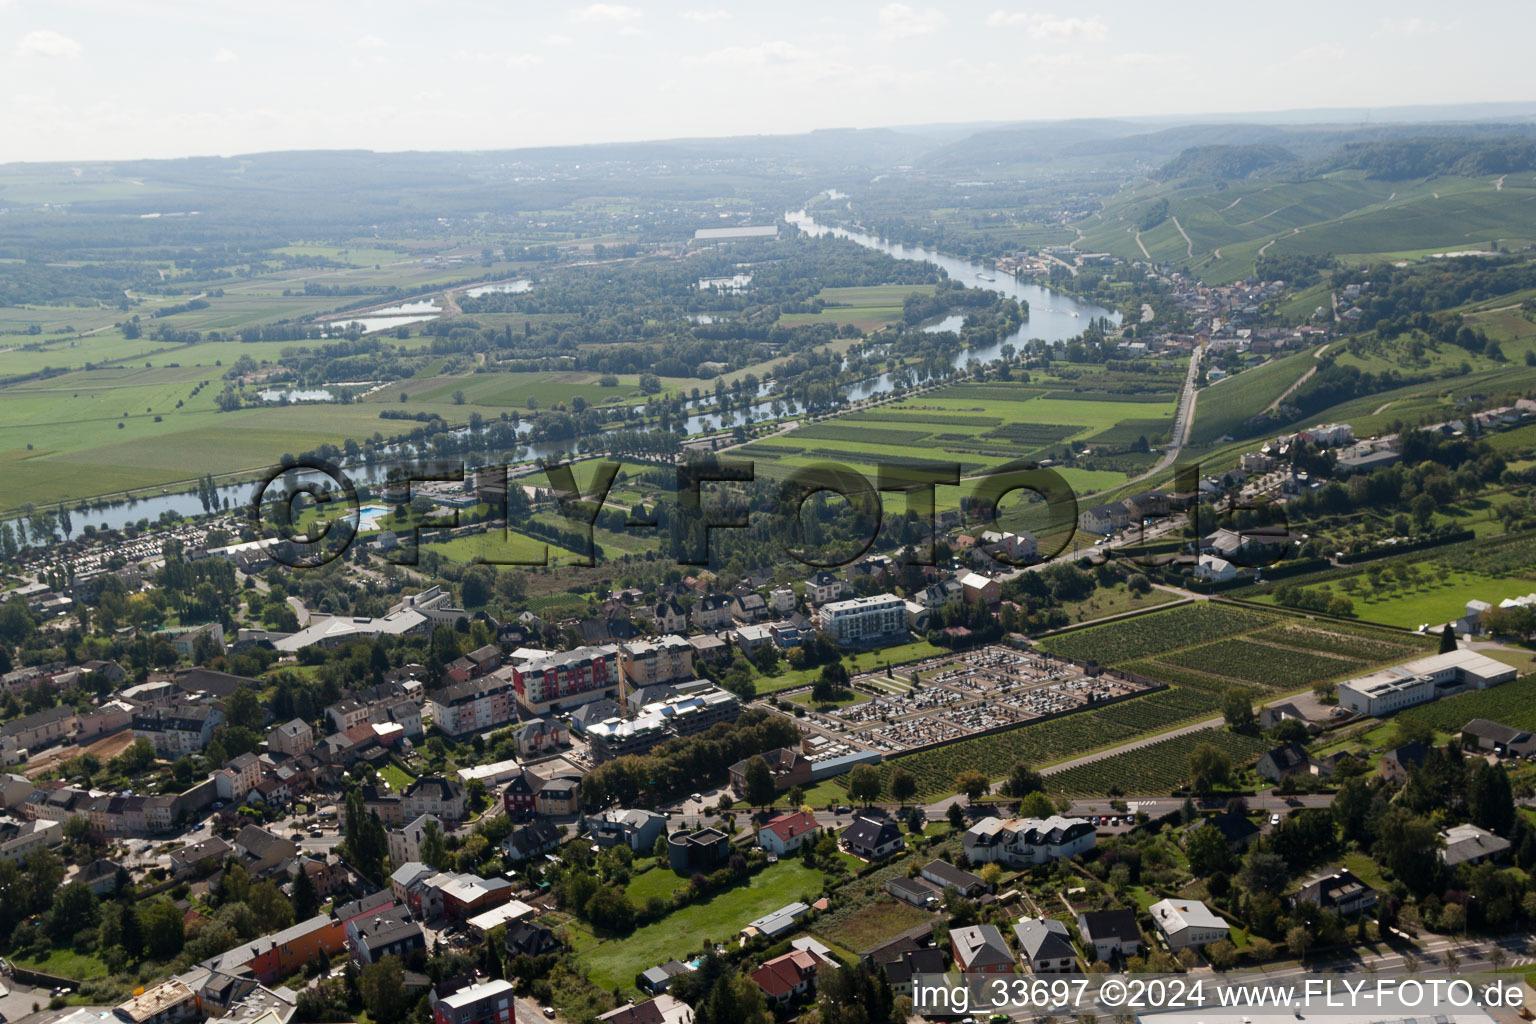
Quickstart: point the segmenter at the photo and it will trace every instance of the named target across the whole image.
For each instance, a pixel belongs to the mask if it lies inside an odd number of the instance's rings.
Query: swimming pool
[[[391,510],[388,506],[376,503],[362,505],[359,509],[359,519],[357,532],[377,532],[380,528],[377,521],[390,514]]]

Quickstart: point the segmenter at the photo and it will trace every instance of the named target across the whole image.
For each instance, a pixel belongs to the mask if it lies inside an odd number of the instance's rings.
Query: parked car
[[[542,1008],[542,1012],[545,1017],[549,1019],[554,1019],[556,1012],[553,1007],[546,1006]]]
[[[1270,826],[1278,826],[1281,821],[1281,817],[1279,813],[1272,813],[1270,820]]]

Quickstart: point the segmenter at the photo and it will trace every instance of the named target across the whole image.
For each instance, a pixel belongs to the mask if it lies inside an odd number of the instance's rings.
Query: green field
[[[1492,689],[1461,694],[1406,710],[1398,714],[1400,719],[1426,724],[1438,732],[1457,734],[1473,718],[1484,718],[1522,730],[1536,730],[1536,675],[1528,675]]]
[[[1015,460],[1038,460],[1059,453],[1064,444],[1086,441],[1129,426],[1127,444],[1144,434],[1154,441],[1169,428],[1176,405],[1173,394],[1105,396],[1093,392],[1080,397],[1059,384],[1045,383],[958,384],[811,424],[746,445],[736,453],[755,461],[759,476],[782,477],[799,468],[827,461],[849,466],[872,478],[880,465],[898,468],[920,460],[957,463],[962,478],[975,478]],[[1038,535],[1049,533],[1042,505],[1026,492],[1016,491],[1004,500],[1000,523],[1005,527],[1030,529]],[[1127,472],[1068,465],[1055,468],[1080,499],[1126,482]],[[940,508],[956,507],[962,491],[940,486],[937,497]],[[885,502],[888,510],[899,513],[904,499],[892,494]]]
[[[822,289],[818,296],[827,305],[818,313],[781,313],[778,323],[788,326],[815,324],[851,324],[863,330],[873,330],[902,319],[904,298],[913,294],[932,295],[937,287],[933,285],[877,285],[854,287],[830,287]]]
[[[1191,431],[1191,441],[1197,443],[1212,441],[1226,434],[1235,433],[1246,421],[1266,408],[1317,364],[1310,351],[1289,354],[1206,387],[1198,393],[1194,425]]]
[[[706,939],[722,941],[730,938],[751,921],[804,897],[807,903],[820,895],[825,877],[821,871],[805,867],[798,859],[790,858],[769,866],[751,878],[748,884],[714,895],[710,900],[677,910],[663,919],[635,930],[627,937],[606,939],[580,957],[595,983],[606,989],[630,991],[639,972],[686,952],[698,949]]]
[[[1282,689],[1290,679],[1295,690],[1308,680],[1292,674],[1321,678],[1348,671],[1362,663],[1379,663],[1413,656],[1430,645],[1430,639],[1334,621],[1307,622],[1288,616],[1279,616],[1259,607],[1213,602],[1199,602],[1045,637],[1038,643],[1041,648],[1060,655],[1110,665],[1135,665],[1136,670],[1155,675],[1157,665],[1177,666],[1208,674],[1218,687],[1223,678],[1256,682],[1261,675]]]
[[[915,641],[905,644],[848,654],[843,658],[851,675],[882,670],[885,666],[897,666],[950,653],[924,641]],[[768,694],[800,686],[807,686],[814,682],[822,669],[817,668],[789,669],[774,676],[756,680],[758,694]]]
[[[1497,577],[1480,572],[1452,569],[1447,566],[1443,575],[1424,573],[1411,585],[1395,581],[1374,589],[1364,573],[1305,587],[1304,591],[1345,597],[1352,601],[1358,619],[1409,629],[1439,625],[1463,616],[1468,600],[1482,600],[1497,605],[1503,600],[1536,592],[1536,574],[1526,577]],[[1253,598],[1258,602],[1274,604],[1273,594],[1264,594]]]
[[[1045,777],[1048,791],[1071,796],[1104,796],[1112,786],[1126,794],[1165,794],[1187,784],[1190,778],[1188,755],[1199,745],[1208,744],[1216,746],[1231,758],[1234,768],[1241,768],[1256,760],[1270,745],[1266,739],[1229,732],[1224,729],[1205,729],[1160,741],[1144,747],[1050,774]]]
[[[1536,237],[1536,208],[1530,201],[1534,186],[1529,176],[1511,176],[1499,190],[1492,179],[1444,177],[1403,183],[1371,178],[1358,171],[1339,171],[1320,178],[1297,181],[1263,178],[1221,182],[1148,182],[1123,190],[1107,202],[1103,212],[1077,223],[1084,236],[1074,244],[1084,251],[1108,251],[1127,259],[1144,259],[1143,246],[1151,258],[1191,269],[1209,284],[1223,284],[1250,274],[1261,249],[1272,255],[1332,253],[1377,258],[1482,247],[1498,241],[1515,248]],[[1138,235],[1137,227],[1149,209],[1164,199],[1168,204],[1167,218]]]

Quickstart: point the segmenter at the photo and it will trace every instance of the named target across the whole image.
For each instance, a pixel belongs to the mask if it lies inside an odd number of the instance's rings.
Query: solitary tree
[[[855,802],[867,805],[873,802],[879,795],[881,788],[881,781],[878,771],[871,765],[856,765],[849,774],[849,794]]]
[[[957,774],[955,781],[955,788],[967,796],[968,801],[972,802],[990,790],[990,782],[986,775],[977,771],[967,771]]]
[[[898,767],[892,771],[889,781],[889,789],[892,797],[904,805],[915,796],[917,789],[917,781],[913,773],[903,768]]]

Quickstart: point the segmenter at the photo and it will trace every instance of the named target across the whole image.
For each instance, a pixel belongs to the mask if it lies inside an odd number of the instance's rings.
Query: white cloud
[[[221,48],[214,53],[211,59],[213,63],[222,64],[230,64],[238,62],[239,58],[235,52],[226,48]]]
[[[929,34],[947,24],[948,18],[936,8],[929,8],[919,11],[903,3],[890,3],[880,9],[878,17],[881,37],[889,39],[904,38]]]
[[[729,18],[729,13],[722,9],[712,9],[710,10],[691,10],[683,12],[682,17],[686,20],[698,23],[710,23],[722,21]]]
[[[507,57],[505,61],[507,68],[514,70],[528,70],[542,63],[542,58],[535,54],[527,53],[519,53]]]
[[[571,42],[571,38],[567,36],[558,34],[545,35],[541,40],[541,45],[548,46],[556,46],[567,45]]]
[[[641,11],[633,7],[620,4],[594,3],[577,12],[577,17],[581,20],[587,22],[612,23],[621,23],[633,21],[641,17]]]
[[[1442,22],[1415,16],[1401,19],[1385,19],[1376,35],[1409,36],[1423,36],[1436,34],[1461,27],[1459,19],[1448,22]]]
[[[17,44],[14,51],[16,56],[29,57],[75,59],[79,57],[82,51],[81,43],[52,30],[36,30],[26,34]]]
[[[1031,37],[1039,40],[1064,41],[1070,39],[1077,39],[1088,42],[1101,42],[1108,34],[1108,28],[1102,19],[1096,16],[1087,18],[1073,17],[1063,17],[1047,14],[1019,12],[996,9],[986,19],[986,25],[995,28],[1020,28],[1026,30]]]
[[[806,62],[814,58],[815,54],[810,51],[783,40],[762,42],[754,46],[731,46],[706,54],[704,58],[707,62],[737,66],[756,66],[781,65]]]
[[[378,35],[368,34],[359,38],[354,45],[360,49],[381,49],[388,46],[388,41]]]

